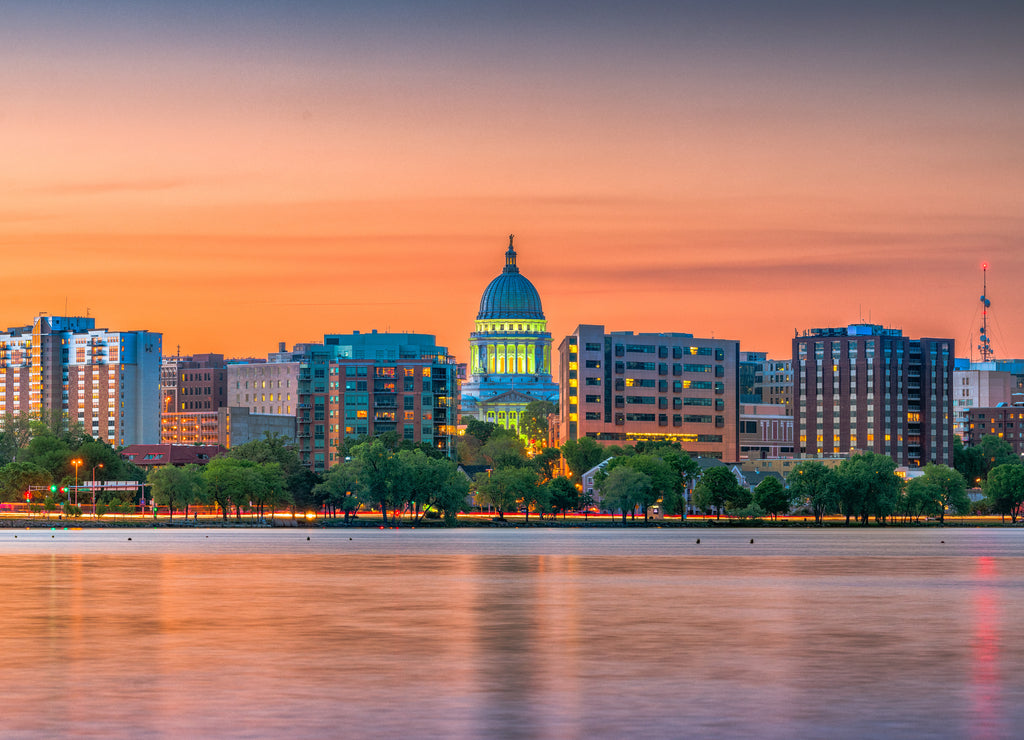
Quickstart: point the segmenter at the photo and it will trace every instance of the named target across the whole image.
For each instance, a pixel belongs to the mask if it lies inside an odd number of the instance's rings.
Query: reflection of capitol
[[[519,413],[532,401],[541,400],[558,403],[558,387],[551,377],[552,338],[547,328],[539,294],[531,282],[521,274],[516,263],[516,256],[511,235],[502,273],[492,280],[483,293],[474,331],[470,336],[470,375],[462,388],[463,414],[507,428],[518,428]]]

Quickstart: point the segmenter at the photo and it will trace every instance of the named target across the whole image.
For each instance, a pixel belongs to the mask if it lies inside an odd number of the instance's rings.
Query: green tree
[[[580,493],[570,479],[562,476],[551,478],[547,483],[549,500],[554,511],[562,513],[564,519],[566,512],[570,510],[577,510],[580,505]]]
[[[920,476],[909,481],[905,487],[902,499],[902,507],[906,518],[911,518],[915,521],[919,520],[921,516],[936,516],[941,513],[942,507],[940,500],[942,492],[938,484],[924,476]]]
[[[388,522],[388,512],[406,501],[408,492],[411,486],[407,477],[402,475],[399,466],[399,460],[395,452],[388,448],[377,438],[372,441],[361,445],[354,450],[353,459],[357,463],[361,499],[379,507],[385,526]],[[399,521],[397,510],[394,519],[396,526]]]
[[[696,460],[692,459],[687,453],[678,449],[669,448],[661,450],[661,457],[671,468],[675,473],[678,479],[676,487],[663,497],[663,504],[669,513],[677,513],[684,517],[686,513],[686,505],[685,492],[700,475],[700,467]]]
[[[605,449],[594,440],[588,437],[584,437],[577,440],[570,440],[563,444],[561,450],[574,482],[580,482],[582,474],[610,456]]]
[[[652,482],[649,476],[630,466],[621,465],[616,467],[604,476],[600,484],[601,499],[610,509],[621,509],[623,524],[626,523],[627,513],[633,511],[638,503],[649,500],[652,489]]]
[[[870,516],[875,516],[876,521],[883,522],[895,513],[899,505],[903,482],[895,473],[895,464],[891,457],[871,452],[857,453],[845,460],[836,468],[837,487],[848,522],[851,516],[858,518],[866,525]]]
[[[50,472],[33,463],[27,462],[11,462],[0,467],[0,500],[7,502],[22,501],[31,486],[46,486],[51,484],[52,478]]]
[[[965,447],[959,437],[954,437],[954,468],[972,485],[981,485],[986,472],[981,449],[977,447]]]
[[[635,500],[634,504],[639,505],[646,521],[649,506],[657,501],[666,497],[678,496],[681,490],[681,479],[676,470],[668,463],[659,457],[652,454],[636,454],[632,455],[614,458],[603,471],[602,480],[616,468],[622,466],[629,467],[647,476],[651,485],[644,491],[643,495]]]
[[[727,466],[718,466],[710,468],[704,472],[694,491],[694,502],[697,508],[706,513],[715,508],[716,519],[720,518],[721,511],[734,502],[738,502],[741,498],[739,485],[732,471]]]
[[[969,514],[970,502],[966,492],[967,482],[961,474],[948,466],[930,463],[925,466],[922,478],[934,485],[937,492],[937,511],[940,521],[944,523],[944,513],[948,509],[959,515]]]
[[[505,429],[496,424],[479,420],[473,417],[463,416],[461,421],[466,427],[465,434],[473,437],[478,440],[481,444],[485,444],[494,433],[508,433]]]
[[[539,473],[544,480],[550,480],[554,478],[558,464],[561,458],[561,451],[557,448],[546,447],[537,454],[532,459]]]
[[[223,456],[218,456],[209,461],[203,469],[203,476],[210,498],[222,510],[222,517],[226,521],[230,507],[235,506],[237,512],[244,503],[248,501],[248,490],[253,482],[251,474],[254,464],[250,461]]]
[[[261,518],[265,518],[266,508],[270,508],[272,515],[279,509],[293,502],[287,487],[287,482],[280,463],[276,462],[257,463],[255,467],[258,478],[258,484],[254,486],[250,500],[255,507],[257,516]]]
[[[525,435],[533,446],[546,444],[548,436],[548,418],[549,414],[557,413],[556,405],[548,401],[536,400],[526,405],[525,409],[520,413],[520,432]]]
[[[755,488],[753,494],[753,502],[774,520],[778,515],[788,513],[791,509],[793,500],[791,491],[787,490],[781,481],[774,477],[765,477]]]
[[[803,502],[810,506],[817,524],[821,524],[824,515],[836,512],[840,505],[840,499],[837,492],[835,476],[832,470],[820,462],[808,461],[795,466],[790,472],[787,479],[789,489],[794,501]]]
[[[991,506],[992,510],[1004,517],[1009,514],[1011,518],[1011,522],[1015,523],[1021,507],[1024,502],[1024,467],[1018,463],[1004,463],[993,468],[989,471],[985,486],[986,497]]]
[[[26,447],[33,436],[32,423],[33,419],[29,413],[25,412],[12,413],[8,411],[4,416],[2,422],[2,431],[0,431],[0,464],[6,464],[16,460],[20,451]]]
[[[159,467],[149,472],[148,480],[153,498],[158,506],[167,506],[169,510],[169,518],[173,519],[174,508],[184,508],[187,517],[188,505],[202,501],[205,490],[205,480],[201,468],[194,464],[181,467],[170,465]]]
[[[508,434],[492,434],[482,448],[481,453],[485,460],[496,469],[508,467],[523,467],[529,464],[522,438]]]
[[[994,435],[987,435],[982,437],[976,447],[981,460],[982,480],[986,479],[991,470],[1003,464],[1021,464],[1021,460],[1014,450],[1011,444],[1004,439]]]
[[[326,511],[330,511],[332,515],[338,510],[342,511],[345,524],[349,522],[351,514],[359,508],[358,497],[359,483],[356,464],[350,461],[335,465],[327,471],[322,482],[315,485],[312,490],[313,500],[319,503]]]
[[[515,509],[519,501],[526,500],[531,496],[531,488],[536,486],[536,473],[528,468],[517,468],[507,467],[495,469],[489,473],[480,473],[476,476],[475,483],[477,491],[477,504],[490,505],[498,512],[499,519],[503,520],[505,512]]]

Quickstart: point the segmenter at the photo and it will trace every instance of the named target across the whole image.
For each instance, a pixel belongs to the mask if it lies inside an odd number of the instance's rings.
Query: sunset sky
[[[0,242],[3,252],[0,327],[28,324],[39,312],[95,316],[102,327],[163,331],[165,352],[264,356],[281,342],[317,341],[325,333],[378,330],[431,332],[463,362],[482,290],[501,267],[509,233],[515,233],[520,267],[539,289],[555,344],[579,323],[604,323],[608,330],[675,331],[740,340],[742,348],[787,358],[794,330],[870,319],[917,336],[954,337],[959,356],[968,356],[980,322],[981,263],[987,260],[996,357],[1024,357],[1024,4],[1017,2],[295,2],[136,2],[5,2],[0,29]]]

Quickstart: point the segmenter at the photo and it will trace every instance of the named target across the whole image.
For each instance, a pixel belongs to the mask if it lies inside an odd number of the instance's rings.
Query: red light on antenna
[[[988,266],[988,264],[987,262],[983,262],[982,264],[982,268],[983,270],[987,270]]]

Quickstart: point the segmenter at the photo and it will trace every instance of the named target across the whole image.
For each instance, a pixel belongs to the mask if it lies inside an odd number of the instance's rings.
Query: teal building
[[[462,387],[462,414],[499,425],[504,428],[519,429],[520,414],[531,401],[540,400],[558,404],[558,385],[553,381],[551,368],[552,343],[538,290],[519,270],[511,234],[502,272],[489,283],[482,295],[474,331],[470,336],[470,355],[467,372],[468,376]]]

